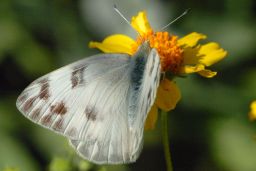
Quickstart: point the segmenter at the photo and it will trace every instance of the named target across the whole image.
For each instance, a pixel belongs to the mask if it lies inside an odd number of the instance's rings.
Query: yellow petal
[[[112,35],[105,38],[102,43],[98,42],[90,42],[89,45],[90,48],[97,48],[104,52],[105,53],[126,53],[132,55],[132,46],[135,42],[134,40],[129,37],[125,35],[119,34],[114,34],[116,35]]]
[[[210,70],[207,69],[200,71],[197,73],[204,77],[209,78],[211,78],[215,76],[216,74],[217,76],[217,72],[214,72]]]
[[[253,101],[250,106],[249,119],[252,121],[256,120],[256,101]]]
[[[151,30],[151,27],[146,16],[146,12],[139,12],[137,16],[132,17],[131,22],[132,27],[142,35],[146,33],[150,30]]]
[[[221,48],[220,48],[218,44],[216,43],[211,42],[204,45],[199,45],[195,47],[187,47],[183,49],[183,67],[180,68],[180,73],[187,73],[185,74],[197,72],[202,76],[209,78],[211,78],[217,74],[216,72],[213,72],[209,70],[205,70],[205,67],[213,64],[223,59],[227,54],[227,52]]]
[[[156,103],[154,103],[154,104],[151,108],[150,112],[148,114],[144,127],[145,130],[151,130],[155,128],[155,126],[158,116],[158,109]]]
[[[197,43],[198,41],[202,39],[206,39],[207,37],[208,36],[199,33],[193,32],[183,37],[178,40],[178,44],[179,46],[188,47],[194,47]]]
[[[183,49],[183,65],[195,65],[199,64],[199,61],[202,56],[199,56],[199,52],[200,46],[195,46],[197,47],[187,47]]]
[[[163,79],[165,80],[162,80],[159,87],[158,88],[157,96],[156,101],[157,106],[164,111],[169,111],[175,108],[177,104],[181,97],[180,91],[178,87],[177,87],[175,83],[167,79]]]
[[[181,66],[180,73],[183,74],[189,74],[202,71],[206,69],[205,68],[204,65],[200,64],[198,64],[194,66],[186,65],[182,67]]]
[[[201,46],[198,52],[199,54],[200,57],[201,55],[200,63],[204,64],[205,66],[209,66],[216,63],[224,58],[227,54],[227,53],[224,49],[220,48],[219,44],[218,44],[214,42],[211,42]]]

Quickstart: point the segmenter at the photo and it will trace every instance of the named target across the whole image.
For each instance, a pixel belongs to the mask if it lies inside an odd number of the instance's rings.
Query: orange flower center
[[[182,53],[183,52],[181,48],[177,45],[177,36],[171,35],[167,32],[158,32],[154,33],[153,30],[149,30],[148,32],[138,37],[135,44],[132,47],[132,51],[135,53],[140,45],[145,41],[148,40],[150,43],[150,47],[156,49],[160,57],[161,63],[161,67],[163,72],[169,71],[175,74],[177,74],[181,65],[182,65],[183,60]]]

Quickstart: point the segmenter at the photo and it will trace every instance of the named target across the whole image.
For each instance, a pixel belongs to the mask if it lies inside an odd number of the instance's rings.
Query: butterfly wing
[[[95,152],[93,146],[100,142],[104,142],[105,146],[101,148],[107,149],[104,154],[108,155],[111,151],[113,147],[107,147],[109,142],[124,146],[123,151],[128,151],[125,136],[128,134],[127,129],[127,102],[126,98],[129,87],[129,76],[128,71],[131,58],[127,55],[119,54],[104,54],[88,58],[74,63],[52,72],[36,80],[25,89],[18,98],[17,102],[17,106],[21,113],[32,121],[74,140],[87,140],[84,142],[89,142],[87,149],[91,150],[92,154],[89,154],[86,158],[90,159],[93,154],[97,152],[95,147]],[[112,134],[119,136],[123,136],[122,140],[119,139],[111,140]],[[108,159],[102,154],[105,163]],[[118,129],[118,133],[114,132]],[[115,154],[120,156],[122,154]]]
[[[140,104],[136,105],[132,104],[131,100],[141,101],[142,96],[146,93],[143,87],[139,96],[134,95],[132,76],[135,71],[132,66],[136,66],[132,59],[128,55],[120,54],[103,54],[88,58],[59,69],[40,78],[35,81],[24,90],[17,100],[17,108],[30,120],[65,136],[69,138],[72,145],[81,156],[96,163],[126,163],[135,161],[138,156],[142,142],[143,132],[143,127],[139,123],[143,124],[147,113],[151,105],[146,105],[143,109],[143,115],[139,114]],[[141,70],[146,71],[144,67],[150,64],[146,64]],[[141,78],[148,78],[143,75],[144,71]],[[131,116],[137,118],[131,120]],[[134,112],[131,108],[137,109]],[[152,104],[154,98],[152,94]]]
[[[132,150],[134,156],[139,156],[142,146],[144,126],[145,121],[150,110],[155,100],[158,86],[159,86],[161,71],[160,59],[156,49],[151,49],[148,42],[145,42],[141,47],[139,51],[135,57],[135,63],[131,79],[131,90],[129,102],[128,116],[131,135],[130,140],[133,141],[133,146]],[[142,71],[140,70],[144,64],[144,68]],[[143,74],[137,74],[141,72]]]

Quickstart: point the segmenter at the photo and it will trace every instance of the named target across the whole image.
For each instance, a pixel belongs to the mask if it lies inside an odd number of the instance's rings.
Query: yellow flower
[[[252,121],[256,120],[256,101],[253,101],[250,106],[249,119]]]
[[[125,35],[118,34],[112,35],[104,39],[103,42],[89,42],[89,48],[97,48],[106,53],[126,53],[132,55],[136,52],[139,46],[146,40],[148,40],[151,48],[155,48],[160,56],[162,72],[170,73],[171,75],[176,76],[193,73],[197,73],[204,77],[211,78],[218,73],[205,68],[223,59],[228,54],[225,50],[219,47],[217,43],[212,42],[202,45],[198,44],[198,40],[206,39],[206,36],[202,34],[194,32],[180,38],[167,32],[154,32],[147,19],[145,12],[139,12],[138,15],[132,18],[131,23],[132,27],[140,34],[136,41]],[[181,97],[179,89],[173,81],[166,78],[163,78],[158,89],[156,100],[149,113],[145,125],[145,129],[153,129],[157,119],[158,108],[166,112],[174,109]]]

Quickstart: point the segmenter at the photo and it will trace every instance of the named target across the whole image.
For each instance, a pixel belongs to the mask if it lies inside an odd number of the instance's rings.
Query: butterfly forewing
[[[23,114],[34,122],[44,126],[65,135],[70,138],[75,139],[83,139],[84,134],[83,133],[87,121],[92,121],[96,120],[96,112],[98,119],[102,119],[103,113],[101,107],[107,100],[107,96],[109,96],[114,86],[121,77],[125,76],[125,72],[127,69],[130,58],[126,55],[105,55],[100,55],[79,61],[57,70],[38,79],[26,88],[19,97],[17,101],[17,107]]]

